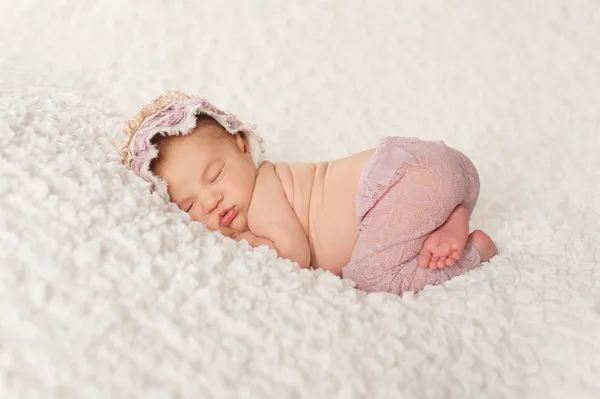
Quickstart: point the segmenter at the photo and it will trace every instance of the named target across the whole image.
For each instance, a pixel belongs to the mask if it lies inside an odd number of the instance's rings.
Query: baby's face
[[[256,178],[256,170],[247,144],[240,135],[232,136],[215,123],[201,125],[192,133],[186,136],[170,137],[160,150],[160,162],[155,173],[166,182],[171,199],[181,209],[189,213],[192,218],[214,231],[218,230],[228,237],[235,232],[242,232],[248,230],[247,217]]]

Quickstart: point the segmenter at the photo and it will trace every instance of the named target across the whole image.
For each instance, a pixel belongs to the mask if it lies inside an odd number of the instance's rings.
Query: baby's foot
[[[498,254],[498,250],[495,244],[489,236],[484,232],[480,230],[475,230],[470,234],[468,238],[468,242],[472,243],[478,252],[479,253],[481,262],[487,262],[491,258]]]
[[[461,259],[467,239],[469,227],[469,215],[468,210],[460,204],[451,214],[445,223],[427,237],[418,258],[418,266],[425,268],[441,268],[455,265],[457,261]]]

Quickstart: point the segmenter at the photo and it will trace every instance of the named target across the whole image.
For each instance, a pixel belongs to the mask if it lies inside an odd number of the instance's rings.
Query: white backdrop
[[[117,0],[75,1],[2,0],[0,8],[0,397],[107,398],[276,398],[536,398],[599,398],[600,340],[600,221],[600,139],[600,3],[594,0],[458,1],[415,2],[406,0],[168,1]],[[490,265],[414,296],[365,295],[328,273],[304,271],[264,250],[254,250],[204,230],[180,212],[146,193],[144,184],[117,162],[121,125],[143,104],[168,88],[202,95],[260,127],[271,160],[323,160],[372,147],[385,134],[444,140],[469,155],[481,172],[482,192],[472,227],[485,229],[498,243],[501,253]]]

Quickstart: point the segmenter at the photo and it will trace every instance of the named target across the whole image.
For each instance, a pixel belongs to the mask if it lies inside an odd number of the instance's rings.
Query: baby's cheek
[[[195,211],[190,212],[191,219],[202,224],[209,228],[210,226],[207,225],[207,221],[203,219],[205,218],[200,217],[200,212],[193,212]]]
[[[200,223],[205,226],[208,230],[215,231],[220,230],[220,227],[213,224],[212,222],[211,224],[210,220],[206,217],[207,216],[200,211],[195,212],[193,210],[190,214],[191,218],[196,222]]]

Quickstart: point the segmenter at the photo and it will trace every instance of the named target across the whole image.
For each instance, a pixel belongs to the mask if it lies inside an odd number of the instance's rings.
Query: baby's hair
[[[150,171],[155,175],[157,175],[157,171],[163,161],[163,157],[159,156],[165,152],[165,147],[167,144],[169,136],[167,136],[160,134],[158,134],[150,140],[151,144],[155,145],[158,150],[158,156],[151,160],[149,167]]]

